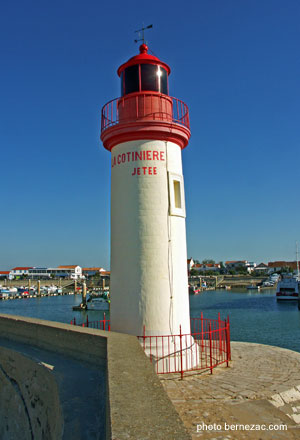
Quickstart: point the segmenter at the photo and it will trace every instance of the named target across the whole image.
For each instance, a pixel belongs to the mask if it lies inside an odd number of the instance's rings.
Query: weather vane
[[[143,41],[143,45],[144,44],[148,42],[145,42],[144,33],[144,31],[147,29],[153,28],[152,24],[145,27],[144,26],[140,29],[135,31],[135,33],[139,33],[138,34],[139,39],[135,39],[134,42],[136,43],[140,41]]]

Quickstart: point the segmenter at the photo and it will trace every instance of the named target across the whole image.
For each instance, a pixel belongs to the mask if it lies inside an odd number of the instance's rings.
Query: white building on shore
[[[69,265],[67,266],[59,266],[55,268],[35,267],[29,269],[28,274],[29,278],[50,278],[52,277],[59,278],[82,279],[82,268],[77,265]]]
[[[30,268],[31,269],[33,268],[31,267],[16,267],[10,270],[10,276],[12,279],[17,277],[26,275],[28,276]]]

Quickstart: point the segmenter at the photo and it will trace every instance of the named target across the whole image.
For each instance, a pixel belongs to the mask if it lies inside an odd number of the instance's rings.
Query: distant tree
[[[283,267],[280,271],[278,271],[280,274],[285,273],[293,272],[292,268],[288,266]]]
[[[248,274],[247,268],[242,266],[238,266],[236,269],[236,272],[239,274],[246,274],[244,275]]]
[[[199,260],[195,259],[194,262],[194,264],[200,264]]]
[[[198,275],[198,271],[192,268],[190,271],[190,276],[197,276]]]
[[[216,275],[216,272],[211,270],[207,270],[209,271],[205,271],[205,274],[208,276],[212,276]]]
[[[202,264],[215,264],[215,261],[211,259],[204,259],[202,262]]]

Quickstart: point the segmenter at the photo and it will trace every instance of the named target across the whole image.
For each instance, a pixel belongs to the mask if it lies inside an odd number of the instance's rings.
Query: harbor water
[[[208,291],[196,296],[190,296],[190,301],[191,317],[199,317],[202,311],[205,318],[216,318],[220,311],[221,319],[229,315],[231,330],[231,341],[253,342],[263,344],[278,346],[300,352],[300,311],[298,310],[297,301],[277,301],[275,289],[259,291],[233,290],[228,291],[224,290]]]
[[[254,291],[249,292],[240,290],[226,290],[207,291],[195,296],[190,296],[190,303],[191,317],[200,317],[202,311],[205,318],[217,318],[219,311],[222,319],[229,315],[231,327],[231,340],[235,341],[254,342],[282,347],[300,352],[300,312],[297,306],[297,301],[277,302],[274,289],[260,292]],[[103,319],[103,311],[88,311],[76,312],[71,309],[75,305],[79,305],[81,301],[81,295],[65,295],[37,298],[31,298],[0,301],[0,313],[12,314],[68,323],[75,317],[77,322],[85,321],[88,314],[89,321]],[[106,318],[109,319],[109,312],[106,312]]]

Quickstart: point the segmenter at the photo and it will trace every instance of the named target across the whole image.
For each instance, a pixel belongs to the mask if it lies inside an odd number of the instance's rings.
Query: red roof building
[[[290,262],[284,261],[276,261],[274,262],[270,262],[268,263],[268,267],[275,270],[280,270],[288,267],[293,270],[297,270],[297,262],[295,261]]]
[[[13,271],[27,271],[33,267],[16,267],[11,270]]]
[[[60,268],[73,269],[74,269],[79,266],[75,265],[62,265],[57,267],[60,269]]]

